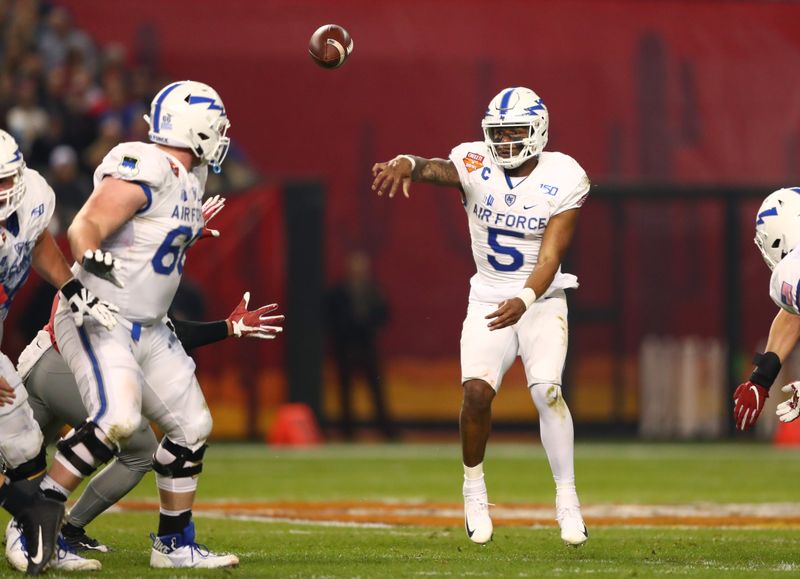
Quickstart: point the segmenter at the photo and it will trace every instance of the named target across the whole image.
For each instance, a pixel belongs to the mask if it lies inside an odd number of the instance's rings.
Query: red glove
[[[745,431],[752,427],[763,409],[766,400],[769,396],[769,392],[767,388],[749,381],[738,386],[734,394],[734,399],[735,405],[733,414],[737,429]]]
[[[226,199],[217,195],[208,199],[202,204],[202,213],[204,221],[204,226],[199,239],[203,239],[209,237],[219,237],[221,233],[217,230],[208,228],[208,223],[224,208]]]
[[[269,304],[248,312],[248,307],[250,296],[250,292],[245,292],[242,300],[226,321],[230,324],[231,330],[237,338],[242,337],[264,339],[273,339],[284,330],[280,324],[285,320],[283,315],[268,316],[267,314],[277,309],[278,304]]]

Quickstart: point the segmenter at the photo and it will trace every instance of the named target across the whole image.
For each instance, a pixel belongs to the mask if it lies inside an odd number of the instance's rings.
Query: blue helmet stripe
[[[778,212],[777,207],[773,207],[763,211],[757,215],[757,219],[756,224],[759,225],[764,224],[764,217],[773,216],[777,216]]]
[[[508,108],[511,97],[516,88],[509,88],[503,95],[501,99],[500,108],[500,113],[501,119],[505,117],[505,112]]]
[[[197,104],[208,103],[208,110],[216,110],[220,111],[224,114],[224,109],[220,105],[216,104],[216,100],[214,98],[201,96],[190,96],[188,103],[190,105]]]
[[[158,134],[160,126],[160,116],[161,104],[171,91],[182,84],[181,82],[175,82],[164,89],[156,101],[153,113],[153,132]]]

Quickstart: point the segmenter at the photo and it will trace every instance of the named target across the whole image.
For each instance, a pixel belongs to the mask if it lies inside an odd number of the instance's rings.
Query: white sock
[[[164,515],[174,517],[176,517],[192,509],[188,508],[180,510],[169,510],[163,507],[160,507],[159,512]]]
[[[49,490],[57,493],[63,496],[65,501],[69,497],[70,491],[57,482],[48,475],[46,475],[42,480],[39,487],[41,491]]]
[[[486,493],[486,488],[482,462],[474,467],[468,467],[464,464],[464,477],[463,490],[464,494]]]
[[[558,506],[568,506],[566,505],[580,507],[580,503],[576,491],[574,479],[568,482],[563,482],[556,479],[556,501]]]
[[[469,467],[464,464],[464,472],[465,480],[473,480],[482,479],[484,476],[483,467],[483,463],[480,463],[473,467]]]

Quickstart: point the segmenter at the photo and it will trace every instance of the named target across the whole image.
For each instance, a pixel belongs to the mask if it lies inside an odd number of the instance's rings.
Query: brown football
[[[313,60],[319,65],[325,68],[337,68],[343,64],[353,51],[353,42],[348,32],[342,27],[335,24],[327,24],[318,28],[311,37],[309,43],[309,52]]]

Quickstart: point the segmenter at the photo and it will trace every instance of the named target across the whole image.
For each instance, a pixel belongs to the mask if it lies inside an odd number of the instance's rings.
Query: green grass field
[[[796,526],[756,528],[590,526],[590,542],[581,549],[568,549],[560,543],[556,526],[496,526],[494,541],[483,547],[469,543],[461,526],[366,526],[284,522],[197,514],[198,539],[219,550],[239,553],[242,566],[224,573],[241,577],[424,577],[432,576],[549,577],[586,574],[596,577],[647,577],[665,575],[720,577],[796,576],[800,571],[800,529]],[[456,444],[327,446],[304,450],[289,450],[263,446],[217,444],[209,449],[198,495],[202,501],[364,501],[387,500],[459,503],[462,471]],[[763,445],[732,444],[578,444],[576,459],[578,487],[584,505],[605,504],[793,503],[800,488],[800,454]],[[501,507],[553,502],[553,487],[544,453],[537,444],[491,444],[485,467],[491,501]],[[116,548],[113,553],[97,554],[105,569],[95,574],[109,577],[172,576],[176,574],[149,570],[149,532],[156,528],[156,511],[107,513],[89,527],[90,532]],[[130,498],[156,500],[152,476],[148,476]],[[176,575],[219,575],[223,572],[190,571]],[[5,576],[15,575],[5,566]]]

